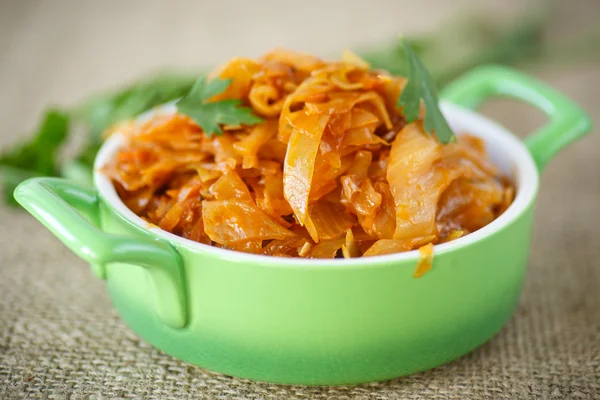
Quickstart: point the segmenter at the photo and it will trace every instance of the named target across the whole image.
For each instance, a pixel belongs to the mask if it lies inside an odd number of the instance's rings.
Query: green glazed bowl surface
[[[561,149],[590,130],[590,119],[568,99],[541,83],[511,70],[498,67],[482,67],[453,83],[443,95],[442,109],[454,131],[476,134],[486,141],[492,160],[515,181],[518,196],[508,210],[491,224],[458,240],[435,247],[433,269],[418,280],[413,275],[419,252],[346,260],[287,259],[234,252],[195,243],[149,226],[122,204],[112,184],[98,169],[113,157],[125,139],[117,135],[107,141],[97,157],[94,190],[57,178],[37,178],[22,183],[14,193],[17,200],[78,255],[90,263],[96,276],[105,279],[110,298],[125,322],[142,338],[167,353],[192,364],[234,376],[285,384],[328,385],[351,384],[389,379],[431,368],[455,359],[486,342],[499,331],[512,314],[518,302],[528,258],[535,200],[539,181],[538,171]],[[470,110],[487,99],[498,95],[512,97],[532,104],[547,113],[549,122],[523,142],[499,125]]]

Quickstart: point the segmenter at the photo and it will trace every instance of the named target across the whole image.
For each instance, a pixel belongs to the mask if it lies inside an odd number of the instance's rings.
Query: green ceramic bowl
[[[590,130],[590,120],[576,105],[545,85],[511,70],[489,66],[476,70],[451,85],[444,94],[443,111],[453,129],[477,134],[486,141],[493,161],[514,180],[518,191],[513,205],[493,223],[463,238],[435,247],[433,269],[420,279],[412,278],[418,258],[417,251],[362,259],[309,260],[267,257],[235,252],[199,244],[151,227],[123,205],[107,177],[95,171],[95,189],[88,189],[60,179],[42,178],[26,181],[14,192],[17,200],[80,257],[92,264],[94,273],[105,281],[111,299],[124,321],[146,341],[179,359],[222,373],[262,381],[291,384],[324,385],[352,384],[393,378],[438,366],[473,350],[493,337],[512,314],[520,294],[528,258],[534,206],[539,180],[539,171],[558,151]],[[512,97],[532,104],[547,114],[550,122],[523,142],[497,124],[470,110],[488,98],[499,95]],[[107,141],[96,159],[96,170],[111,159],[123,141],[118,134]]]

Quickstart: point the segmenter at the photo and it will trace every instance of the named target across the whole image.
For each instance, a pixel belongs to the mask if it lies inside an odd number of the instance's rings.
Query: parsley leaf
[[[429,73],[412,49],[409,44],[404,41],[402,43],[405,55],[408,69],[407,77],[408,81],[402,92],[398,100],[398,106],[402,106],[407,123],[415,122],[418,119],[421,99],[423,100],[426,111],[424,122],[425,131],[430,134],[434,131],[438,140],[442,143],[446,144],[455,139],[455,137],[439,107],[439,102],[435,86]]]
[[[263,122],[261,118],[252,113],[252,109],[247,107],[240,107],[241,101],[237,99],[230,99],[210,102],[210,99],[215,96],[224,92],[231,83],[231,79],[218,79],[207,80],[203,77],[196,81],[188,95],[185,96],[176,103],[177,110],[182,113],[192,118],[204,131],[209,136],[212,134],[222,134],[220,124],[233,125],[243,124],[252,125]]]
[[[58,172],[56,161],[58,151],[67,138],[69,123],[69,117],[66,113],[56,110],[51,110],[46,112],[44,119],[40,125],[32,141],[11,150],[0,156],[0,170],[5,201],[10,204],[16,204],[12,196],[13,191],[19,183],[25,179],[36,176],[56,176]]]

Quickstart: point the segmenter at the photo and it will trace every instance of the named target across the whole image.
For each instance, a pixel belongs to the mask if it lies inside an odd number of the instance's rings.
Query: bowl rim
[[[150,224],[138,216],[123,203],[110,180],[101,170],[127,140],[123,135],[116,131],[101,147],[94,162],[94,185],[100,197],[111,210],[124,221],[133,227],[169,242],[177,249],[183,247],[197,254],[205,254],[218,258],[238,262],[256,263],[266,266],[336,267],[334,268],[417,261],[420,256],[418,250],[370,257],[362,257],[347,259],[311,259],[295,257],[290,258],[247,253],[215,247],[190,240],[171,233]],[[503,148],[503,155],[510,159],[515,167],[514,174],[516,182],[516,195],[514,201],[505,212],[489,224],[474,232],[452,241],[434,246],[434,256],[461,249],[477,242],[503,229],[523,214],[535,200],[539,184],[539,174],[532,156],[524,143],[514,134],[496,122],[476,112],[443,100],[439,104],[451,127],[458,121],[478,128],[474,129],[469,128],[469,133],[483,138],[487,142],[490,137]],[[176,110],[171,103],[143,114],[137,120],[141,122],[149,119],[156,113],[170,113]]]

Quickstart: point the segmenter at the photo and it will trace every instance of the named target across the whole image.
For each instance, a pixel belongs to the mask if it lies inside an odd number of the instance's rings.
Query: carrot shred
[[[432,266],[433,258],[433,250],[434,248],[432,243],[423,246],[419,248],[419,258],[416,269],[413,276],[416,278],[420,278],[426,273],[431,270]]]

